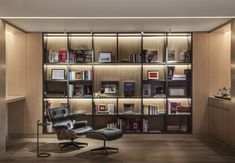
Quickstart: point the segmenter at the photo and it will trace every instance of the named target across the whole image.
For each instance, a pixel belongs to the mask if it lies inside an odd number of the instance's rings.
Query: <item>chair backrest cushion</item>
[[[66,120],[70,119],[69,114],[70,114],[68,108],[64,107],[59,107],[61,108],[53,108],[49,109],[49,113],[51,121],[54,122],[59,121]]]
[[[53,126],[66,126],[68,129],[69,130],[74,128],[74,124],[72,120],[67,120],[63,121],[58,121],[53,124]]]

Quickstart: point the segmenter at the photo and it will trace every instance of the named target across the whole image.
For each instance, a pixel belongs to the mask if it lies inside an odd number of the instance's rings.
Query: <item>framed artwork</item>
[[[111,58],[112,54],[111,52],[100,52],[99,55],[99,62],[103,63],[106,62],[111,62]]]
[[[98,107],[98,111],[105,111],[105,104],[100,104]]]
[[[130,114],[134,113],[134,104],[123,104],[124,110],[125,115],[126,114]]]
[[[143,84],[143,97],[151,97],[151,84]]]
[[[63,69],[52,69],[51,75],[51,79],[54,80],[64,80],[65,78],[65,70]]]
[[[169,92],[169,96],[177,96],[181,97],[182,96],[186,96],[186,88],[184,87],[170,87],[168,91]]]
[[[175,68],[175,66],[169,66],[168,65],[167,70],[168,74],[167,72],[168,79],[172,79],[174,74]]]
[[[148,79],[159,79],[159,72],[157,71],[148,71]]]
[[[75,72],[75,79],[78,80],[82,80],[82,71],[79,71]]]
[[[101,81],[101,87],[104,91],[105,94],[114,95],[118,95],[119,93],[119,82],[117,81]]]
[[[157,50],[144,50],[144,59],[145,63],[157,62],[158,58],[158,54]]]
[[[159,84],[161,83],[157,84],[153,84],[152,88],[153,92],[152,90],[153,94],[153,97],[160,95],[165,95],[164,86],[164,84]]]

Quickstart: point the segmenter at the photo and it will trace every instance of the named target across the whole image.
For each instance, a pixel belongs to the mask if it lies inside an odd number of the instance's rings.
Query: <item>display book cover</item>
[[[168,114],[171,115],[190,115],[191,113],[191,104],[189,102],[179,101],[175,102],[177,101],[169,101],[168,110]]]

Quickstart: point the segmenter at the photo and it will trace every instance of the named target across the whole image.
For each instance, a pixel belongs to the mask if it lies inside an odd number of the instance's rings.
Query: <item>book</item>
[[[59,62],[67,62],[68,54],[67,50],[59,50],[58,53],[58,58]]]
[[[151,84],[143,84],[143,97],[151,97]]]
[[[175,68],[174,66],[168,66],[167,70],[168,74],[167,72],[168,78],[168,79],[172,79],[174,74]]]
[[[168,53],[168,61],[173,62],[171,61],[176,61],[175,56],[175,50],[169,50]]]
[[[131,97],[135,95],[135,82],[124,82],[124,96],[127,97]]]

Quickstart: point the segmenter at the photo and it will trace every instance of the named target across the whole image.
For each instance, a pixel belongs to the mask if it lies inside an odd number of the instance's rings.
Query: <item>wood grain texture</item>
[[[124,96],[123,90],[124,84],[124,82],[135,82],[135,86],[136,90],[135,94],[136,96],[140,96],[141,94],[141,75],[140,70],[141,72],[141,66],[135,65],[131,66],[94,66],[94,88],[95,92],[98,92],[100,90],[101,86],[101,81],[119,81],[119,90],[120,96]]]
[[[180,55],[180,52],[184,51],[182,50],[187,50],[191,47],[188,47],[188,42],[190,39],[190,37],[173,36],[169,36],[168,39],[168,50],[174,50],[175,52],[175,60],[177,61],[181,60],[179,59]]]
[[[163,37],[143,37],[143,49],[152,50],[157,50],[158,54],[158,61],[164,62],[163,61],[164,56],[165,40],[167,38]]]
[[[9,96],[24,96],[25,94],[26,73],[26,66],[25,68],[26,62],[26,34],[23,32],[7,24],[6,25],[6,75],[6,95]]]
[[[26,88],[25,87],[26,97],[26,102],[21,102],[13,103],[9,105],[9,121],[8,119],[9,127],[9,134],[36,134],[36,121],[41,120],[42,116],[42,38],[41,33],[27,33],[26,36],[26,52],[25,56],[26,60],[25,65],[26,78],[25,82]]]
[[[210,90],[209,95],[211,96],[215,95],[218,91],[220,89],[224,87],[229,88],[231,88],[231,37],[231,24],[222,27],[214,31],[209,34],[209,63],[210,67],[209,68],[209,84]]]
[[[53,37],[49,36],[51,37],[47,37],[47,49],[52,50],[58,51],[59,50],[67,50],[67,37],[61,37],[63,36],[59,37]]]
[[[1,162],[4,163],[59,163],[84,162],[88,163],[92,162],[101,163],[107,162],[108,163],[118,163],[131,162],[139,163],[143,162],[148,163],[200,163],[235,163],[235,154],[227,148],[219,144],[215,141],[206,137],[197,137],[190,135],[179,135],[171,134],[167,135],[163,134],[162,135],[138,134],[126,134],[121,138],[111,142],[107,142],[107,146],[119,148],[119,152],[110,154],[106,157],[102,151],[91,153],[89,150],[103,146],[103,141],[84,138],[79,138],[78,141],[87,142],[88,146],[79,150],[73,150],[76,148],[68,148],[63,150],[59,150],[58,145],[58,140],[55,138],[46,139],[40,138],[41,145],[40,146],[41,151],[51,153],[51,157],[41,159],[36,157],[34,148],[36,145],[36,139],[30,139],[12,140],[7,152],[1,156]]]
[[[94,37],[94,44],[95,58],[95,62],[98,62],[99,58],[99,53],[102,52],[111,52],[112,54],[111,58],[112,62],[117,62],[117,37],[100,37],[96,36],[98,37]]]
[[[6,94],[5,96],[6,82],[5,84],[6,76],[6,71],[5,67],[6,67],[5,45],[5,25],[1,19],[0,22],[0,151],[5,150],[6,142],[6,107],[5,100]]]
[[[74,49],[88,50],[92,49],[92,37],[77,37],[73,36],[75,37],[70,37],[71,47],[69,48]]]
[[[118,37],[118,47],[119,49],[118,54],[119,58],[119,62],[122,62],[123,59],[129,59],[129,55],[131,55],[135,53],[138,57],[138,61],[140,62],[140,56],[139,58],[141,51],[141,37]]]
[[[208,99],[207,101],[209,94],[209,65],[208,67],[209,61],[208,47],[209,41],[209,37],[207,33],[194,33],[193,36],[193,89],[193,133],[196,134],[208,134]]]

